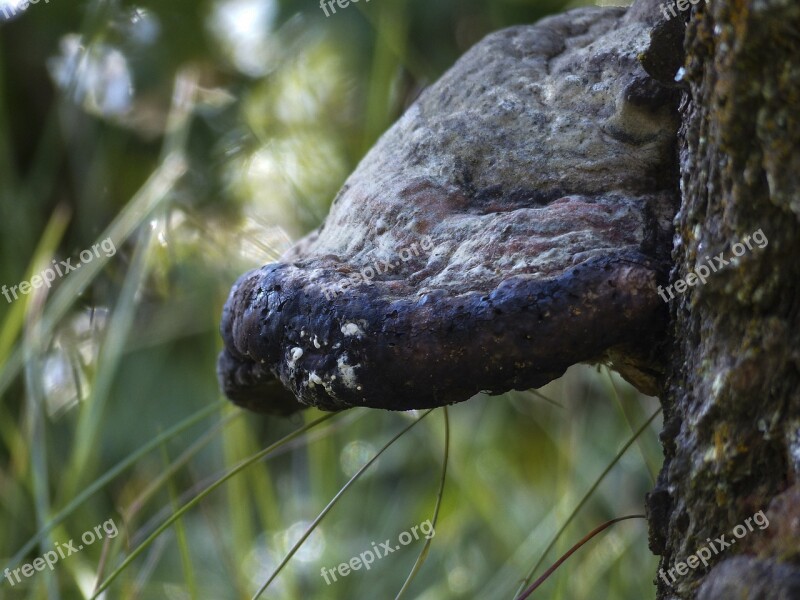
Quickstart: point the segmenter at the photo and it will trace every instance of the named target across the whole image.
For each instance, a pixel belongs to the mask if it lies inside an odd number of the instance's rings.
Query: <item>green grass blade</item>
[[[613,379],[612,371],[606,366],[604,370],[606,374],[608,383],[616,403],[625,420],[629,430],[633,432],[633,421],[632,417],[626,409],[623,400],[618,391]],[[637,448],[647,469],[650,478],[651,486],[655,488],[656,479],[659,468],[652,464],[649,460],[648,454],[644,448],[642,438],[637,438]]]
[[[321,417],[291,433],[237,465],[204,490],[174,513],[136,548],[129,555],[104,581],[97,586],[90,600],[97,598],[122,572],[125,568],[143,552],[146,548],[178,519],[207,496],[237,474],[249,466],[260,460],[287,443],[302,435],[307,431],[341,413],[330,413]]]
[[[450,440],[450,431],[448,407],[444,405],[443,410],[444,432],[444,453],[442,471],[436,503],[431,521],[433,530],[435,533],[439,513],[442,501],[444,488],[446,479]],[[397,594],[395,600],[399,600],[408,588],[416,576],[428,556],[429,550],[433,537],[427,539],[412,569],[403,585]]]
[[[608,521],[595,528],[575,544],[550,567],[532,584],[519,595],[515,600],[525,600],[554,572],[574,553],[594,537],[609,527],[620,522],[635,519],[639,519],[646,520],[646,515],[642,514],[637,514],[616,518]]]
[[[69,220],[66,210],[56,208],[41,238],[26,272],[25,278],[28,282],[35,273],[41,272],[41,264],[49,264],[47,258],[53,255],[61,240]],[[15,302],[11,307],[9,312],[0,329],[0,365],[5,363],[23,326],[26,310],[33,296],[24,296]]]
[[[167,157],[164,161],[105,231],[101,235],[99,239],[111,238],[117,248],[127,239],[164,199],[187,170],[187,166],[183,156],[174,154]],[[99,274],[111,257],[102,254],[88,263],[83,264],[80,270],[69,275],[55,292],[49,303],[42,322],[41,335],[46,338],[66,314],[82,290]],[[24,364],[22,349],[18,344],[0,371],[0,396],[14,380]]]
[[[134,323],[136,295],[142,280],[146,276],[148,259],[154,233],[147,228],[143,233],[135,251],[116,304],[113,311],[99,351],[100,356],[90,399],[82,404],[74,437],[75,441],[74,450],[65,469],[64,484],[62,491],[63,497],[71,497],[82,482],[82,474],[87,471],[86,467],[97,446],[97,437],[101,427],[102,417],[118,367],[124,353],[127,340]]]
[[[191,415],[152,440],[110,469],[83,490],[55,515],[29,540],[22,547],[8,562],[5,568],[11,568],[19,564],[29,552],[44,539],[46,535],[66,519],[90,497],[123,472],[143,457],[157,448],[162,444],[216,412],[227,401],[220,401],[204,408]]]
[[[31,489],[37,524],[40,528],[45,524],[50,510],[50,484],[48,474],[47,445],[47,430],[45,418],[45,399],[41,384],[41,361],[36,340],[37,319],[36,314],[41,305],[35,297],[32,302],[34,310],[28,314],[28,323],[26,323],[25,350],[27,358],[24,372],[26,388],[25,399],[26,406],[27,436],[30,442]],[[53,600],[61,600],[55,577],[52,571],[47,574],[44,582],[48,597]],[[52,540],[47,540],[52,546]]]
[[[366,463],[357,471],[330,501],[314,520],[301,537],[290,550],[266,582],[259,589],[251,600],[257,600],[274,580],[296,552],[343,495],[378,458],[401,437],[428,415],[434,409],[430,409],[425,412],[416,420],[404,428],[392,438]]]
[[[555,545],[562,534],[571,523],[608,474],[625,453],[636,440],[649,426],[662,411],[659,407],[629,439],[617,453],[609,464],[598,477],[594,483],[584,495],[575,508],[558,530],[542,553],[539,559],[528,572],[515,594],[515,598],[519,596],[526,588],[530,583],[531,579],[550,551]]]
[[[174,527],[184,579],[189,597],[193,600],[198,599],[196,574],[192,566],[191,555],[187,538],[186,529],[182,519],[177,519],[174,524]],[[177,506],[178,498],[174,483],[170,477],[168,480],[168,491],[171,505],[173,510],[177,510]],[[162,454],[165,467],[170,467],[170,462],[166,448],[162,444]]]
[[[140,493],[131,502],[127,508],[121,510],[125,522],[129,524],[137,517],[139,511],[146,505],[147,501],[187,463],[194,456],[207,445],[226,427],[235,419],[241,416],[245,413],[239,410],[226,415],[211,427],[196,440],[176,459],[166,466],[165,470]]]

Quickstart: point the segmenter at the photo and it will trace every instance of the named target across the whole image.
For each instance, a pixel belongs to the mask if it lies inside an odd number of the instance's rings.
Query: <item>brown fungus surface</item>
[[[675,147],[678,91],[649,77],[639,60],[649,48],[654,5],[651,1],[630,10],[586,8],[491,34],[462,57],[436,84],[432,85],[370,151],[339,192],[325,223],[277,262],[247,273],[234,285],[223,315],[222,330],[225,346],[218,367],[222,387],[232,400],[254,410],[286,413],[309,405],[328,410],[365,406],[397,410],[437,406],[462,401],[480,391],[495,393],[540,386],[560,376],[571,364],[606,360],[645,391],[653,391],[659,368],[651,350],[663,333],[667,309],[655,288],[666,279],[671,243],[671,223],[677,204]]]

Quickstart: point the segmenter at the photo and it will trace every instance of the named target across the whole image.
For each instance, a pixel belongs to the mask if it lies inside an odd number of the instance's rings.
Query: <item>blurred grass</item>
[[[61,0],[33,5],[10,22],[0,22],[0,285],[17,285],[51,261],[71,258],[109,236],[118,250],[10,304],[0,300],[0,568],[15,568],[113,518],[120,534],[92,545],[12,587],[0,572],[0,599],[89,599],[98,583],[117,573],[104,597],[117,599],[251,598],[277,568],[325,506],[390,437],[420,415],[351,410],[316,430],[317,410],[284,420],[243,413],[221,400],[214,373],[220,310],[234,278],[247,269],[274,260],[297,238],[319,224],[337,190],[363,154],[414,98],[474,42],[490,31],[565,9],[565,1],[379,0],[351,6],[326,19],[315,2],[256,0],[143,2]],[[661,460],[658,418],[614,464],[616,453],[658,407],[613,375],[578,366],[542,390],[474,400],[451,407],[447,450],[440,410],[404,435],[361,476],[288,561],[263,597],[285,599],[394,598],[415,571],[403,597],[430,600],[512,598],[534,564],[538,574],[592,528],[611,518],[639,511]],[[654,597],[655,558],[648,553],[645,524],[632,523],[606,531],[562,566],[534,597],[568,599],[605,597],[638,600]],[[328,586],[319,573],[432,517],[438,518],[429,549],[422,540]],[[253,463],[207,496],[202,492],[267,447],[305,427],[313,429]],[[578,512],[582,497],[598,481]]]

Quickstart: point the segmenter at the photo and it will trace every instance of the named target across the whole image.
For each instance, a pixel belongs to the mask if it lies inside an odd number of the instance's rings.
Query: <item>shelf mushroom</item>
[[[654,393],[659,376],[658,344],[667,320],[667,307],[657,293],[658,283],[666,280],[671,246],[671,223],[678,206],[676,142],[680,90],[648,74],[647,60],[660,68],[679,57],[653,61],[652,30],[659,13],[655,2],[644,0],[630,9],[584,8],[490,35],[464,55],[436,84],[428,88],[365,157],[339,193],[324,224],[276,262],[247,273],[234,285],[224,310],[221,329],[225,345],[217,371],[223,389],[234,402],[253,410],[286,414],[310,405],[329,411],[364,406],[394,410],[420,409],[462,401],[481,391],[495,394],[544,385],[578,362],[606,362],[645,392]]]

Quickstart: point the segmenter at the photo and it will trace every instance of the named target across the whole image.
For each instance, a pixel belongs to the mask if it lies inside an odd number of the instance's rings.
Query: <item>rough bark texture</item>
[[[648,50],[650,24],[658,13],[652,2],[646,10],[584,8],[491,35],[477,45],[419,99],[372,149],[341,190],[324,225],[276,263],[244,275],[232,290],[221,327],[226,346],[219,363],[220,380],[229,398],[252,409],[284,412],[292,403],[265,393],[277,379],[304,404],[331,410],[360,406],[394,409],[427,408],[465,400],[481,390],[495,393],[541,386],[580,361],[607,361],[643,389],[654,393],[659,374],[651,355],[666,323],[666,307],[655,292],[668,273],[672,218],[677,208],[677,165],[675,149],[678,92],[648,76],[639,59]]]
[[[674,348],[670,383],[663,397],[666,427],[662,435],[666,459],[656,490],[649,497],[652,549],[661,556],[664,573],[723,534],[732,545],[712,557],[710,568],[690,569],[676,580],[657,578],[660,599],[800,599],[800,495],[796,488],[800,469],[800,177],[800,7],[795,0],[716,0],[696,8],[687,28],[687,74],[691,100],[684,105],[681,145],[682,208],[676,220],[675,280],[695,271],[707,258],[723,253],[728,263],[672,303]],[[770,525],[737,538],[731,532],[757,511],[767,509]],[[748,250],[732,261],[736,244],[760,229],[769,241],[767,247]]]

